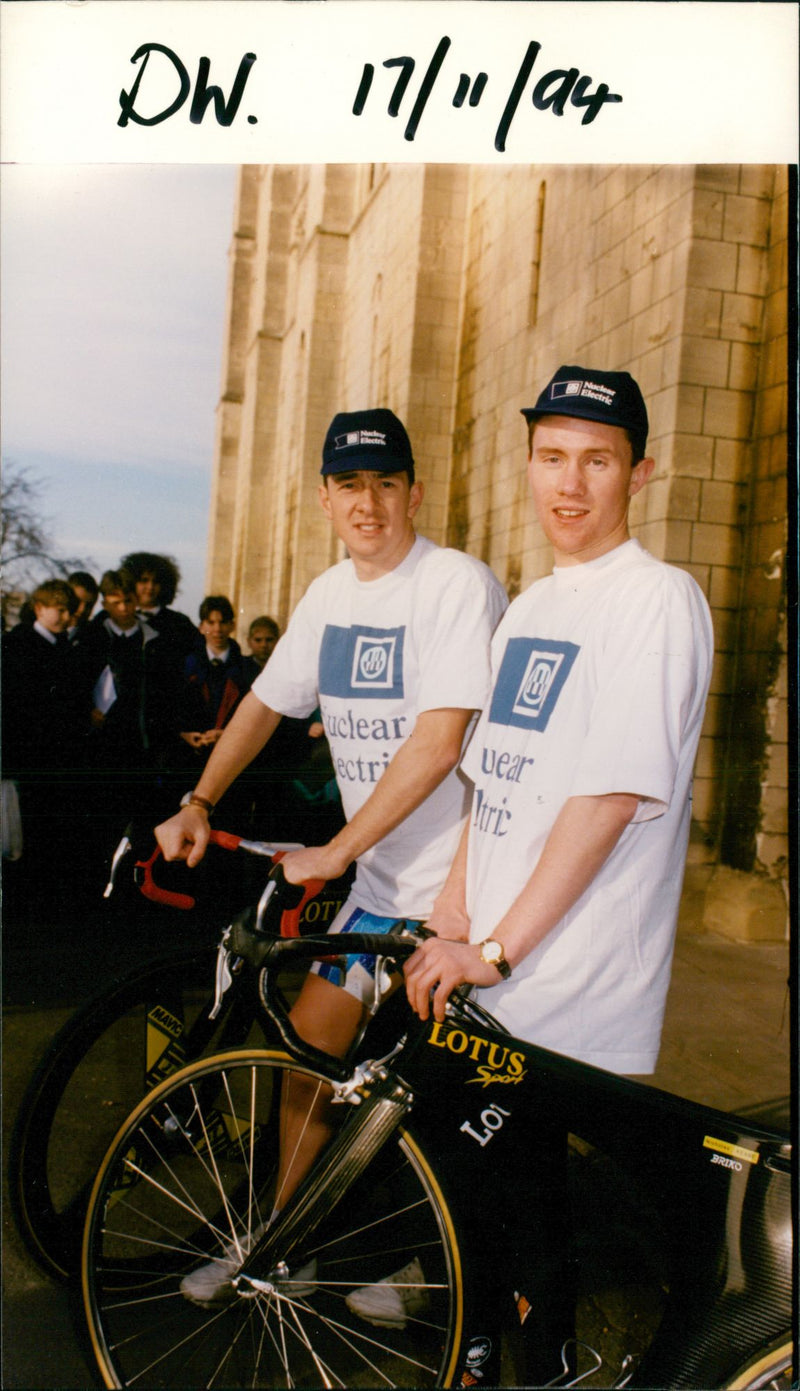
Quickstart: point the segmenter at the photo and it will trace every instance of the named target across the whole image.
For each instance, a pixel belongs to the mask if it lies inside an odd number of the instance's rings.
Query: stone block
[[[769,261],[767,253],[763,248],[752,246],[742,245],[739,250],[738,262],[735,289],[738,293],[756,295],[763,295],[766,289]]]
[[[723,296],[723,301],[720,331],[722,337],[736,341],[755,343],[761,341],[764,310],[764,301],[759,297],[726,292]]]
[[[708,597],[712,610],[734,609],[738,607],[739,601],[739,593],[741,578],[738,570],[713,563],[711,567]]]
[[[672,470],[675,475],[702,478],[711,478],[714,472],[714,457],[715,441],[710,437],[699,434],[678,433],[673,436],[672,455]]]
[[[784,384],[766,389],[758,394],[758,408],[757,429],[759,434],[766,435],[773,435],[785,432],[787,427],[787,393]]]
[[[709,598],[711,577],[711,568],[707,565],[695,565],[687,563],[682,566],[693,577],[704,594]]]
[[[708,388],[705,395],[702,431],[706,434],[731,439],[748,439],[751,430],[753,410],[751,394],[747,393]]]
[[[715,610],[713,617],[713,624],[716,650],[720,652],[734,653],[736,649],[736,642],[739,624],[738,615],[735,611],[728,609]]]
[[[648,403],[651,426],[651,433],[654,438],[670,434],[674,431],[692,435],[706,433],[703,429],[704,388],[688,385],[682,385],[678,387],[671,386],[659,391]]]
[[[738,166],[739,176],[739,192],[742,196],[761,200],[771,199],[775,190],[776,178],[782,178],[785,172],[782,168],[771,165],[745,165]]]
[[[722,291],[691,286],[686,289],[684,300],[684,331],[689,334],[705,337],[718,336],[722,309]]]
[[[718,523],[730,526],[737,525],[741,517],[741,512],[746,500],[743,488],[735,483],[703,480],[699,516],[701,522]]]
[[[687,284],[694,287],[732,291],[736,288],[737,248],[735,244],[727,244],[709,239],[696,239],[691,244],[687,274]]]
[[[719,239],[722,234],[723,222],[726,200],[721,190],[706,188],[695,188],[692,206],[692,227],[695,235],[707,238]]]
[[[692,528],[690,560],[694,563],[718,564],[729,567],[740,563],[741,539],[732,527],[703,523],[695,523]]]
[[[715,814],[718,800],[718,793],[715,780],[706,778],[694,777],[692,797],[694,819],[702,826],[709,827]]]
[[[722,238],[727,242],[734,242],[761,247],[767,245],[771,207],[768,199],[731,195],[726,195]]]
[[[713,776],[715,764],[715,757],[717,740],[704,734],[702,734],[699,742],[695,765],[695,774],[699,779]]]
[[[694,559],[692,555],[692,533],[694,524],[690,522],[668,520],[666,531],[666,544],[663,559],[669,563],[678,564],[688,563]]]
[[[730,344],[722,339],[703,337],[687,336],[682,341],[681,368],[681,377],[682,381],[697,385],[723,387],[729,386],[729,366]]]
[[[740,176],[740,166],[732,164],[697,165],[695,169],[695,181],[698,188],[717,190],[726,193],[735,194],[739,192]]]
[[[786,899],[780,882],[765,877],[736,870],[726,866],[717,866],[707,885],[702,919],[705,930],[738,942],[771,941],[785,940],[788,932],[788,915]]]
[[[755,391],[758,382],[759,368],[767,368],[767,361],[756,344],[733,342],[730,346],[730,359],[727,386],[732,390]]]
[[[713,441],[713,464],[712,475],[715,480],[731,482],[738,482],[744,480],[746,473],[748,447],[746,443],[736,440],[718,438]]]
[[[710,520],[704,517],[701,502],[701,486],[705,495],[705,488],[711,485],[707,482],[701,483],[700,479],[677,476],[672,479],[669,490],[668,512],[670,519],[694,521],[699,519]]]

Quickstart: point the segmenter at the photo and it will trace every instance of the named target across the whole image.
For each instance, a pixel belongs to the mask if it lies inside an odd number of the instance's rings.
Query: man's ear
[[[423,500],[425,490],[424,485],[421,481],[417,480],[410,486],[408,513],[409,518],[413,518],[418,510]]]
[[[318,495],[321,507],[324,513],[329,520],[331,519],[331,511],[329,494],[326,482],[323,481],[318,488]]]
[[[655,468],[655,459],[649,456],[640,460],[632,469],[628,492],[631,498],[642,489],[649,480]]]

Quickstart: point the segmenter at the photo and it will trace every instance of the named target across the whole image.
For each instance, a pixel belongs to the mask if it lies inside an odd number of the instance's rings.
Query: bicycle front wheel
[[[448,1385],[454,1374],[462,1323],[461,1263],[453,1223],[431,1165],[410,1133],[399,1127],[338,1203],[333,1204],[300,1249],[280,1254],[254,1279],[235,1287],[236,1270],[263,1231],[276,1205],[275,1180],[279,1145],[281,1096],[295,1075],[303,1078],[304,1095],[325,1087],[324,1077],[275,1050],[224,1053],[195,1063],[161,1084],[138,1106],[119,1133],[103,1163],[91,1197],[84,1239],[82,1274],[85,1307],[96,1356],[106,1386],[187,1387],[418,1387]],[[423,1276],[406,1318],[392,1326],[377,1326],[350,1310],[347,1297],[361,1287],[373,1285],[415,1260]],[[216,1260],[221,1279],[204,1306],[192,1301],[182,1283],[200,1269],[207,1271]]]

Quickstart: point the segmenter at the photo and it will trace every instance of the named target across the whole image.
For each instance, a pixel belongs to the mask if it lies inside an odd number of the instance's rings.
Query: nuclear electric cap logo
[[[377,638],[370,636],[361,635],[356,639],[351,682],[353,689],[374,688],[392,688],[394,681],[394,673],[396,637]]]
[[[541,712],[564,658],[564,653],[545,653],[534,649],[531,653],[513,705],[513,712],[518,715],[537,717]]]
[[[607,406],[611,406],[616,395],[615,390],[603,384],[590,381],[578,380],[573,379],[553,382],[550,388],[550,399],[555,400],[566,397],[586,397],[599,402]]]

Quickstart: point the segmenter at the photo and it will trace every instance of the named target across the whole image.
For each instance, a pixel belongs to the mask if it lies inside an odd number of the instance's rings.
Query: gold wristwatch
[[[508,979],[511,974],[511,968],[506,960],[503,945],[495,939],[488,938],[479,945],[479,955],[484,963],[495,967],[503,979]]]

